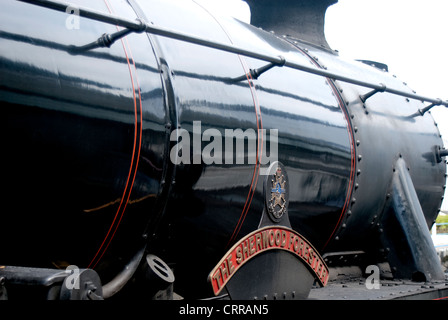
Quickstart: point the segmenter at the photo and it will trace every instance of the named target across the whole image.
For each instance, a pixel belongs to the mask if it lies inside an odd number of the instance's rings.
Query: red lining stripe
[[[347,129],[350,142],[351,150],[351,168],[349,182],[349,187],[347,191],[346,198],[341,213],[335,226],[327,241],[326,241],[321,250],[324,250],[333,237],[344,217],[349,206],[351,199],[352,192],[354,184],[354,180],[356,167],[356,150],[354,142],[353,130],[348,112],[337,88],[332,80],[328,78],[326,78],[327,83],[329,84],[338,101],[339,106],[344,115],[346,119],[347,125]],[[306,52],[299,47],[295,46],[302,54],[309,58],[310,62],[318,68],[322,68],[323,67]]]
[[[261,159],[263,146],[263,137],[261,133],[261,141],[260,138],[260,133],[263,128],[262,121],[262,117],[257,95],[255,87],[253,85],[252,80],[253,80],[244,59],[239,55],[237,55],[239,59],[247,78],[251,93],[254,105],[256,118],[257,128],[257,143],[256,162],[253,173],[250,188],[246,200],[245,204],[241,213],[238,221],[230,238],[228,242],[227,247],[228,248],[238,235],[244,222],[250,207],[256,188],[258,181],[260,166],[259,159]],[[232,39],[218,19],[205,8],[202,5],[198,4],[201,7],[213,18],[223,31],[227,37],[231,44],[233,44]]]
[[[239,55],[239,58],[241,62],[249,84],[254,104],[255,111],[257,123],[257,145],[256,162],[249,191],[247,196],[246,201],[237,224],[226,246],[229,247],[238,235],[244,222],[250,207],[256,188],[258,181],[260,166],[259,160],[262,156],[263,140],[263,134],[260,135],[261,129],[263,128],[262,123],[261,112],[255,87],[253,87],[252,78],[250,74],[247,70],[247,67],[243,61]]]
[[[350,119],[341,97],[335,85],[331,80],[327,78],[327,82],[328,82],[338,100],[339,105],[345,116],[348,125],[347,128],[350,141],[351,149],[351,169],[349,183],[349,187],[347,191],[346,198],[341,214],[331,234],[322,249],[326,247],[333,237],[344,217],[349,206],[351,199],[351,195],[353,190],[356,165],[356,157],[355,155],[356,151],[354,143],[353,131]]]
[[[140,156],[142,135],[142,106],[141,93],[137,75],[137,71],[134,59],[130,50],[129,43],[127,42],[128,50],[122,38],[121,41],[128,65],[132,85],[134,104],[134,140],[131,164],[120,204],[115,214],[114,218],[104,239],[92,260],[88,266],[88,268],[95,268],[95,267],[101,259],[108,248],[120,224],[127,206],[135,180]],[[137,100],[134,79],[134,75],[138,90],[139,108],[137,105]],[[111,7],[107,0],[104,0],[109,12],[113,14]],[[129,51],[131,57],[135,75],[133,73],[127,50]]]

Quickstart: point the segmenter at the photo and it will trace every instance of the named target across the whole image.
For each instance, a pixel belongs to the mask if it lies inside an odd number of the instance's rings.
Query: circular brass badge
[[[283,165],[279,162],[274,162],[270,167],[264,183],[265,199],[266,208],[268,212],[269,217],[275,222],[280,221],[287,209],[289,201],[289,183],[286,171]]]

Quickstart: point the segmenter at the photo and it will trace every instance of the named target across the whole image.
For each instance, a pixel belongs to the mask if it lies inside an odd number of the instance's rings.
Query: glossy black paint
[[[68,15],[10,0],[2,3],[0,14],[0,98],[5,124],[2,128],[5,191],[1,196],[6,209],[0,218],[5,229],[0,236],[0,243],[15,243],[1,248],[2,264],[40,267],[74,265],[93,268],[107,281],[147,242],[150,249],[175,267],[176,283],[181,294],[200,297],[208,294],[207,274],[230,246],[242,236],[256,229],[260,221],[264,202],[260,166],[256,164],[219,164],[173,164],[171,152],[178,142],[171,139],[174,130],[185,130],[193,140],[193,122],[200,121],[202,134],[208,129],[216,129],[224,138],[226,129],[262,130],[278,129],[278,160],[286,166],[290,181],[289,214],[292,227],[308,239],[321,252],[352,250],[374,251],[381,246],[375,228],[386,206],[394,162],[401,153],[412,168],[411,173],[428,225],[433,224],[443,191],[445,166],[431,160],[432,149],[443,144],[429,114],[416,118],[409,118],[421,105],[388,95],[377,95],[363,105],[358,98],[366,89],[286,68],[273,68],[255,80],[229,81],[267,63],[187,43],[146,34],[130,34],[110,47],[75,54],[69,49],[90,43],[106,32],[113,33],[118,30],[110,25],[81,18],[79,30],[66,28]],[[158,0],[125,2],[109,1],[75,1],[81,5],[133,19],[137,17],[168,28],[284,56],[293,61],[350,72],[401,88],[402,84],[387,74],[359,63],[342,61],[333,54],[291,39],[281,38],[236,20],[215,17],[195,2]],[[258,133],[254,140],[258,154],[265,153],[273,146]],[[196,152],[191,145],[190,153],[192,162]],[[203,141],[200,150],[211,143]]]
[[[83,19],[78,30],[66,29],[66,15],[13,1],[2,4],[1,57],[1,100],[5,123],[2,136],[5,155],[5,181],[9,185],[3,196],[11,211],[1,218],[11,232],[2,233],[2,243],[12,239],[17,245],[1,248],[10,264],[46,264],[53,262],[95,266],[116,230],[116,239],[124,236],[134,238],[127,245],[130,252],[118,249],[121,254],[132,254],[133,248],[139,246],[147,223],[157,214],[157,200],[163,190],[160,183],[168,166],[165,162],[168,139],[165,126],[168,117],[164,102],[162,81],[152,47],[145,35],[141,37],[130,36],[109,49],[90,51],[75,55],[68,52],[71,45],[79,45],[96,38],[99,32],[114,32],[114,27]],[[86,3],[100,10],[109,10],[104,2]],[[132,9],[127,6],[118,9],[125,14],[133,14]],[[153,209],[142,214],[144,207]]]

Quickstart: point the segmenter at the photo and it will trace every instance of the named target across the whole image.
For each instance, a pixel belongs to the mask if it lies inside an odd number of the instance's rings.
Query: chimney
[[[328,7],[336,3],[339,0],[244,0],[249,4],[251,11],[251,24],[267,31],[273,31],[278,35],[287,35],[297,39],[305,41],[326,49],[331,50],[326,40],[324,32],[325,18],[325,14]]]

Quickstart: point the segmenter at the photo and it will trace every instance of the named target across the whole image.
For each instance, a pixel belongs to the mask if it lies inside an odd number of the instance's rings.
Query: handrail
[[[436,105],[443,105],[448,108],[448,100],[444,101],[440,99],[436,99],[387,87],[381,83],[374,83],[357,79],[310,66],[286,60],[280,56],[269,55],[235,46],[231,44],[227,44],[211,40],[153,25],[145,22],[140,19],[134,20],[129,20],[113,14],[105,13],[89,8],[74,5],[64,1],[48,0],[16,0],[59,11],[66,12],[68,8],[77,9],[76,11],[79,16],[126,28],[132,32],[144,32],[191,43],[223,51],[237,54],[256,59],[272,63],[274,65],[287,67],[305,72],[356,85],[369,88],[374,89],[374,92],[384,92],[430,103],[432,107]]]

